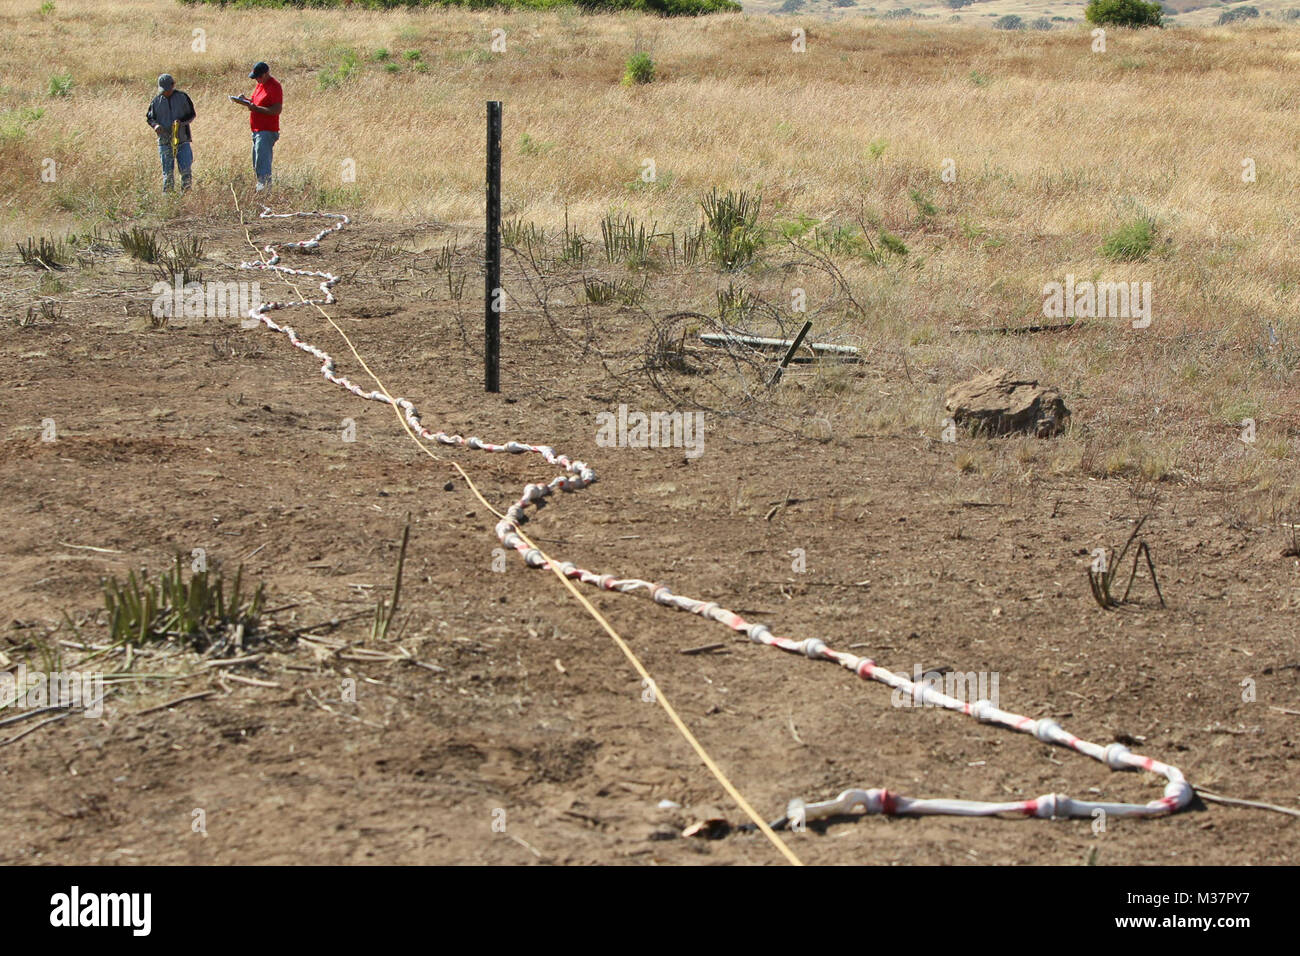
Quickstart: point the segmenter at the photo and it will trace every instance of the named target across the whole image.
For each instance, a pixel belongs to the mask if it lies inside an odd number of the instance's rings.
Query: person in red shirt
[[[282,109],[283,95],[281,84],[271,76],[269,64],[258,61],[248,78],[256,80],[257,85],[251,99],[243,96],[230,98],[249,109],[252,135],[252,156],[258,191],[269,190],[272,180],[272,159],[274,145],[279,137],[279,117]]]

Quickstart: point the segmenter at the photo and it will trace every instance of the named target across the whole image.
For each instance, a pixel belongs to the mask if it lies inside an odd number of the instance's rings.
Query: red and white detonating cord
[[[1178,768],[1135,753],[1119,742],[1103,746],[1075,737],[1050,718],[1033,719],[996,708],[988,699],[967,703],[947,695],[926,681],[915,683],[878,665],[872,660],[832,649],[816,637],[797,641],[773,635],[766,625],[750,622],[720,605],[672,593],[667,586],[648,581],[593,572],[563,561],[557,567],[566,577],[605,590],[626,593],[643,590],[658,604],[698,615],[746,634],[750,640],[813,659],[836,662],[861,677],[888,685],[910,696],[917,704],[941,707],[1034,736],[1042,742],[1066,747],[1106,764],[1112,770],[1144,770],[1167,778],[1163,797],[1144,804],[1081,801],[1062,794],[1047,794],[1033,799],[1007,802],[909,798],[883,789],[847,789],[831,800],[809,803],[795,798],[787,808],[787,819],[796,824],[857,810],[888,815],[928,815],[988,816],[1006,814],[1053,819],[1096,816],[1145,817],[1173,813],[1189,805],[1194,791]],[[242,268],[319,278],[323,299],[262,303],[248,313],[248,320],[285,334],[293,345],[321,360],[322,377],[360,397],[398,407],[414,432],[427,440],[489,452],[534,453],[564,472],[545,484],[530,483],[496,526],[496,534],[503,546],[517,550],[529,568],[551,569],[551,564],[539,550],[529,547],[518,531],[529,520],[528,509],[539,510],[555,491],[580,491],[598,480],[594,470],[581,461],[557,454],[551,446],[509,441],[501,445],[425,428],[412,402],[374,390],[367,391],[336,372],[334,360],[326,352],[300,339],[292,327],[275,323],[267,313],[294,307],[334,304],[333,288],[340,278],[328,272],[294,269],[281,265],[278,249],[268,244],[266,261],[240,263]],[[264,206],[260,219],[308,217],[335,219],[336,223],[304,241],[282,244],[283,248],[315,249],[328,234],[339,231],[350,221],[346,215],[314,212],[272,213]]]

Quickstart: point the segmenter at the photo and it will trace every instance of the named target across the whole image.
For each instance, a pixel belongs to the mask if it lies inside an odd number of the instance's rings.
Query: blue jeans
[[[252,133],[252,158],[256,177],[259,185],[270,185],[272,176],[272,165],[273,147],[279,136],[279,132],[273,131],[257,131]]]
[[[171,191],[174,186],[174,167],[178,165],[181,173],[182,189],[189,189],[191,184],[192,154],[192,145],[188,142],[180,143],[175,151],[174,157],[170,135],[159,136],[159,151],[163,174],[163,191]]]

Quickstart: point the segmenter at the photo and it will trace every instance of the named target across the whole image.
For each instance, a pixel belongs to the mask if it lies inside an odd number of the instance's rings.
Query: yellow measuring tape
[[[655,699],[663,708],[671,721],[727,793],[792,865],[804,864],[736,788],[686,725],[637,656],[604,616],[559,568],[558,562],[554,561],[515,524],[514,530],[527,545],[538,550],[556,576],[569,592],[613,640],[641,677],[654,691]],[[434,460],[448,462],[458,471],[476,498],[491,512],[499,518],[504,517],[487,500],[459,463],[442,458],[433,452],[410,427],[393,397],[380,378],[363,359],[346,333],[318,303],[310,302],[343,339],[351,353],[388,401],[404,431],[416,445]],[[231,189],[247,242],[265,265],[269,265],[253,242],[232,185]],[[281,273],[277,273],[303,302],[310,301],[290,278]]]

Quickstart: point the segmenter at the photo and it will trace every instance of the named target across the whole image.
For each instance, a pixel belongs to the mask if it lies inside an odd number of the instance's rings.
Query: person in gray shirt
[[[158,92],[151,102],[146,115],[147,121],[158,137],[159,152],[163,171],[163,190],[168,193],[174,186],[174,167],[180,167],[183,192],[191,188],[193,155],[190,124],[197,116],[190,96],[176,88],[174,79],[169,73],[158,76]]]

